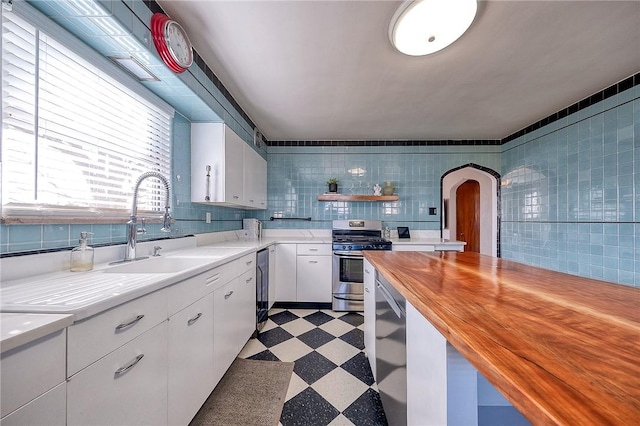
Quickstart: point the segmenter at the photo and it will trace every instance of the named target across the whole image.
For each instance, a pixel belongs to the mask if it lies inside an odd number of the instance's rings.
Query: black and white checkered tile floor
[[[283,426],[304,425],[315,426],[388,425],[369,364],[364,352],[363,327],[363,316],[358,313],[336,312],[329,310],[293,309],[272,309],[269,313],[269,320],[258,337],[250,340],[243,349],[239,356],[243,358],[294,362],[294,368],[280,421]]]

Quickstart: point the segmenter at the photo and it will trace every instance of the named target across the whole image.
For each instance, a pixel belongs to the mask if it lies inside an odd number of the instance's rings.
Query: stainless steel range
[[[364,311],[364,285],[363,280],[364,274],[362,250],[391,250],[391,241],[382,238],[382,226],[381,221],[371,220],[334,220],[332,230],[333,250],[332,287],[333,294],[332,303],[332,309],[336,311]]]

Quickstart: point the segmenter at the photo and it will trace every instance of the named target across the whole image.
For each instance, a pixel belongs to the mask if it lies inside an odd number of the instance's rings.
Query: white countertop
[[[162,259],[192,257],[204,259],[177,272],[157,273],[135,273],[127,272],[109,273],[104,271],[118,267],[108,264],[118,259],[119,253],[112,248],[106,248],[100,255],[96,249],[96,260],[103,262],[96,265],[91,272],[69,272],[67,268],[68,252],[55,253],[51,256],[43,255],[24,256],[14,259],[13,269],[37,271],[41,264],[55,264],[52,272],[39,272],[33,276],[17,278],[15,272],[6,274],[0,289],[2,336],[2,351],[7,350],[38,338],[78,321],[157,290],[184,280],[248,254],[278,243],[303,244],[331,244],[331,236],[326,234],[290,234],[266,236],[258,240],[237,239],[232,232],[225,235],[204,234],[193,239],[181,241],[163,241]],[[416,238],[399,240],[393,237],[392,242],[399,245],[414,244],[440,245],[445,244],[465,244],[458,241],[451,241],[435,238]],[[148,249],[140,243],[139,252],[144,255]],[[135,262],[153,262],[152,258]],[[157,243],[149,243],[149,248]]]
[[[73,323],[73,316],[64,314],[40,314],[18,313],[2,313],[0,316],[0,352],[3,353],[32,341],[63,329]]]
[[[396,237],[390,239],[394,245],[466,245],[466,242],[462,241],[444,239],[440,238],[419,238],[414,237],[407,239],[400,239]]]

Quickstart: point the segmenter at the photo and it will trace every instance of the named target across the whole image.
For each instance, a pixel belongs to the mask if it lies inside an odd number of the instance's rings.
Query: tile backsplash
[[[502,215],[501,244],[503,257],[529,264],[572,274],[630,285],[640,286],[640,86],[636,86],[530,133],[510,141],[502,146],[501,164],[502,182]]]

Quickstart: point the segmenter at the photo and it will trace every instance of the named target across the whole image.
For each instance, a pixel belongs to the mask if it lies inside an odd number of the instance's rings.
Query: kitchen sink
[[[138,273],[142,274],[161,273],[175,273],[203,266],[212,262],[211,257],[164,257],[160,256],[142,260],[129,262],[104,269],[103,272],[108,273]]]

